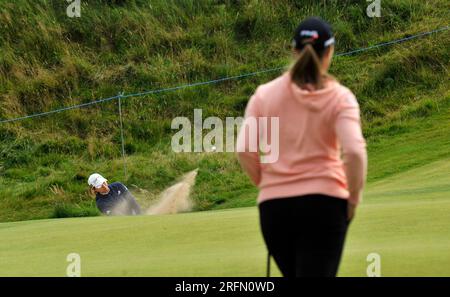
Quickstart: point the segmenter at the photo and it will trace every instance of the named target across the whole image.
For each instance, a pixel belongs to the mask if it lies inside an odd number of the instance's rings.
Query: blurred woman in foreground
[[[242,167],[259,189],[258,202],[261,229],[267,247],[284,276],[336,276],[340,261],[348,226],[362,197],[362,192],[366,177],[367,165],[366,144],[361,131],[359,106],[354,94],[327,73],[333,56],[335,42],[331,28],[325,21],[315,17],[304,20],[297,28],[293,40],[293,52],[296,60],[292,67],[276,79],[259,86],[249,101],[246,110],[244,123],[239,134],[237,144],[238,157]],[[249,142],[252,137],[256,137],[258,145],[278,137],[278,159],[265,163],[261,161],[261,150],[251,151]],[[249,135],[252,129],[245,128],[250,124],[252,118],[264,118],[279,118],[279,129],[257,122],[257,135]],[[341,160],[341,148],[343,156]]]

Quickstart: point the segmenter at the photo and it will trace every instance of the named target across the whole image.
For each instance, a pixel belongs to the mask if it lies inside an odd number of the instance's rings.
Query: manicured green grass
[[[427,165],[392,176],[370,184],[366,189],[365,200],[350,231],[341,269],[341,275],[361,275],[365,273],[367,264],[365,260],[368,254],[372,252],[378,253],[381,257],[382,275],[387,276],[450,276],[450,255],[448,247],[450,246],[449,216],[450,208],[450,182],[448,178],[448,173],[450,169],[450,158]]]
[[[71,252],[80,253],[82,276],[265,276],[266,253],[258,222],[258,213],[255,207],[230,209],[158,216],[77,218],[0,223],[0,275],[64,276],[67,267],[66,256]],[[368,263],[365,259],[369,253],[378,253],[381,257],[381,276],[450,276],[450,235],[448,230],[450,205],[450,184],[447,173],[450,169],[450,159],[446,159],[373,182],[368,186],[363,202],[350,228],[339,276],[365,276]],[[272,275],[281,275],[273,262]]]

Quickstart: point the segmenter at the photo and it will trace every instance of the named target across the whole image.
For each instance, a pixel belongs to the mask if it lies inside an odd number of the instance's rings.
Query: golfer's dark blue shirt
[[[126,187],[126,186],[119,182],[115,182],[108,185],[110,191],[106,194],[96,193],[96,204],[98,208],[103,214],[112,215],[136,215],[141,213],[140,207],[135,200],[133,196]]]

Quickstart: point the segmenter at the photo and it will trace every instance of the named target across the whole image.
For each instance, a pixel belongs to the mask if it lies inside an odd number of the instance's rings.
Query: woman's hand
[[[347,205],[347,221],[351,221],[353,218],[355,214],[357,205],[354,204],[350,202],[348,202]]]

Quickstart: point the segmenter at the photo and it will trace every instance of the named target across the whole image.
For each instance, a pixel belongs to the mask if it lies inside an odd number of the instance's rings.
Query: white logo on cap
[[[312,31],[310,30],[303,30],[300,32],[300,36],[316,37],[318,37],[319,36],[317,31],[313,30]]]

